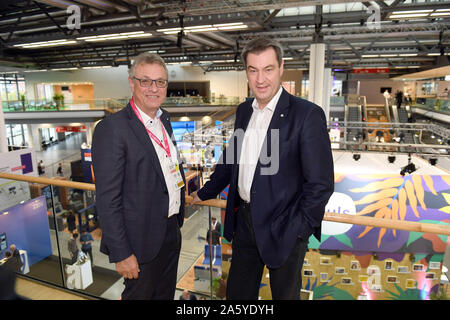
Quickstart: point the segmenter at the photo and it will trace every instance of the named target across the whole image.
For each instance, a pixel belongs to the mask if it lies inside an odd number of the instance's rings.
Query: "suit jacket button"
[[[164,193],[167,194],[168,194],[168,190],[164,190]]]

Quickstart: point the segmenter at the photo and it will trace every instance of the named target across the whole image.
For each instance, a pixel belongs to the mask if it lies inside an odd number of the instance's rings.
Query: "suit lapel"
[[[134,133],[138,141],[144,148],[150,156],[152,165],[154,166],[155,170],[164,183],[165,183],[164,175],[163,174],[156,151],[143,123],[140,121],[132,109],[130,104],[127,105],[129,116],[129,124],[131,129]]]
[[[237,127],[245,131],[247,128],[250,120],[253,113],[252,100],[247,103],[243,109],[242,114],[239,125]]]

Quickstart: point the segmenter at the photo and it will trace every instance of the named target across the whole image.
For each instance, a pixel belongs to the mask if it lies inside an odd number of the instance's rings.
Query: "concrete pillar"
[[[30,125],[32,134],[32,141],[33,149],[36,151],[42,151],[42,135],[40,131],[39,125],[35,124],[31,124],[33,125]]]
[[[323,94],[323,98],[322,107],[326,116],[326,120],[329,121],[330,113],[330,99],[332,88],[333,82],[332,73],[332,69],[328,67],[324,69],[324,77]]]
[[[96,123],[92,122],[88,123],[86,123],[86,144],[90,147],[92,143],[92,139],[94,130]]]
[[[4,115],[3,110],[2,100],[0,98],[0,153],[4,153],[8,152],[8,148],[6,132],[6,128]]]
[[[310,47],[309,79],[309,89],[308,100],[322,107],[323,107],[324,97],[324,89],[325,67],[325,43],[313,43]]]
[[[36,148],[33,136],[33,128],[31,124],[26,124],[27,130],[27,135],[26,139],[28,144],[28,147],[33,148],[36,152]]]

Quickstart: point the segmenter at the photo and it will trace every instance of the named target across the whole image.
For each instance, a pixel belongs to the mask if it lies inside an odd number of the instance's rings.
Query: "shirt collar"
[[[137,109],[139,112],[141,116],[145,126],[151,126],[155,125],[157,121],[156,120],[158,120],[162,114],[162,110],[159,108],[156,114],[156,115],[155,119],[154,119],[149,116],[144,112],[135,104]]]
[[[278,91],[275,95],[265,107],[263,110],[260,110],[259,105],[259,104],[256,98],[253,101],[252,106],[254,110],[258,110],[263,111],[266,110],[266,109],[272,111],[273,113],[276,107],[282,92],[282,87],[281,85]]]

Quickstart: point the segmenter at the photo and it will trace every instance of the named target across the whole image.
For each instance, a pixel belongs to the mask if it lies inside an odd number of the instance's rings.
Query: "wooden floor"
[[[16,293],[21,296],[25,297],[32,300],[90,300],[78,295],[72,294],[63,290],[55,288],[30,280],[18,277],[16,280]]]

